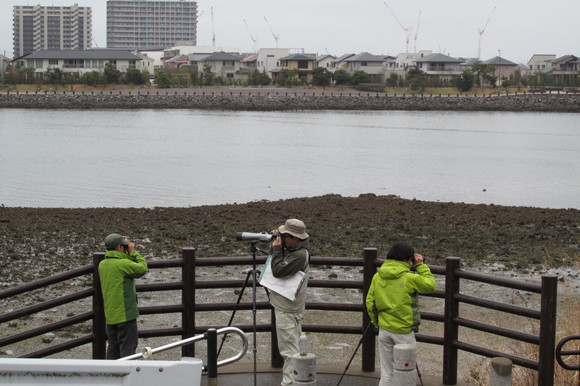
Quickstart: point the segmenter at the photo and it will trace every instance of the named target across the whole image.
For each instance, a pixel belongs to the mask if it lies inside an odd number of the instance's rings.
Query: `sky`
[[[426,50],[455,57],[476,58],[480,52],[482,61],[500,56],[515,63],[527,63],[533,54],[552,54],[558,57],[570,54],[580,56],[580,0],[553,0],[546,2],[535,0],[297,0],[290,1],[272,0],[198,0],[198,46],[211,46],[214,39],[216,46],[237,48],[242,52],[251,52],[258,48],[279,48],[302,49],[306,53],[329,54],[336,56],[351,53],[367,52],[377,55],[396,55],[400,53]],[[93,8],[93,38],[98,47],[106,47],[106,0],[1,0],[0,5],[0,53],[12,58],[12,17],[14,5],[70,6],[76,4]],[[274,36],[278,36],[278,46]]]

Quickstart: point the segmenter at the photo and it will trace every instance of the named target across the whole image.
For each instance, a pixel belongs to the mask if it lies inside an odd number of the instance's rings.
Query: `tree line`
[[[274,85],[286,87],[311,85],[323,87],[336,86],[349,86],[370,91],[378,91],[385,87],[402,87],[418,93],[428,87],[455,87],[461,91],[468,91],[475,87],[548,86],[580,86],[580,77],[555,78],[539,72],[524,78],[519,70],[510,76],[497,79],[495,65],[478,61],[459,75],[450,79],[431,76],[419,69],[411,69],[403,75],[393,73],[384,81],[381,75],[371,75],[361,70],[350,73],[343,69],[338,69],[333,72],[323,67],[314,68],[311,80],[294,70],[278,74],[274,82],[265,71],[250,71],[246,79],[237,79],[221,76],[212,72],[210,65],[204,65],[200,71],[195,67],[165,68],[156,70],[152,77],[148,72],[130,68],[123,73],[109,63],[100,71],[92,71],[81,74],[62,71],[58,68],[50,68],[42,73],[36,73],[34,68],[9,67],[0,79],[0,83],[7,85],[25,84],[52,85],[84,84],[90,86],[122,84],[137,85],[144,85],[151,81],[159,88],[181,87],[228,86],[263,86]]]

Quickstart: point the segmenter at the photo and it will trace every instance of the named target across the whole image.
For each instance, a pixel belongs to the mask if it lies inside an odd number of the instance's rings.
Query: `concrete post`
[[[402,386],[416,386],[416,346],[409,344],[397,344],[394,346],[393,357],[394,361],[393,372],[393,385]]]
[[[304,385],[315,386],[317,385],[316,376],[316,356],[311,353],[299,353],[292,356],[293,364],[293,368],[294,368],[292,377],[293,379],[293,385]]]
[[[489,386],[512,386],[512,362],[510,359],[503,357],[496,357],[491,359],[490,363],[490,367]]]

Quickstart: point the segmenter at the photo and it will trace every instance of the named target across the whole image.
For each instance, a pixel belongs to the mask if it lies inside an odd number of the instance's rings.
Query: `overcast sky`
[[[455,57],[477,57],[480,37],[479,31],[489,22],[481,37],[481,60],[491,59],[501,52],[501,56],[516,63],[527,63],[533,54],[580,55],[580,0],[357,0],[295,0],[291,1],[271,0],[198,0],[198,12],[202,14],[198,24],[198,46],[211,45],[214,33],[216,46],[233,47],[248,53],[255,48],[276,48],[275,34],[279,36],[278,47],[304,49],[305,53],[331,54],[337,56],[347,53],[369,52],[373,54],[388,54],[393,56],[406,51],[430,50]],[[76,4],[93,8],[93,37],[99,47],[106,47],[106,0],[1,0],[0,5],[0,53],[12,57],[12,18],[14,5],[53,5],[67,6]],[[255,45],[250,35],[258,41]],[[213,23],[210,15],[213,7]]]

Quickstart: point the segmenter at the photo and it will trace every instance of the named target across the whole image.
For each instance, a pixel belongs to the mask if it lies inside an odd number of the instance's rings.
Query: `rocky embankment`
[[[458,96],[402,95],[395,96],[375,93],[333,93],[329,91],[308,93],[300,91],[283,92],[249,91],[181,91],[146,90],[129,92],[78,92],[56,93],[50,92],[28,93],[10,93],[0,94],[0,108],[101,109],[157,108],[202,109],[257,111],[328,110],[415,110],[424,111],[433,110],[456,111],[529,111],[552,112],[580,112],[580,94],[537,94]]]

